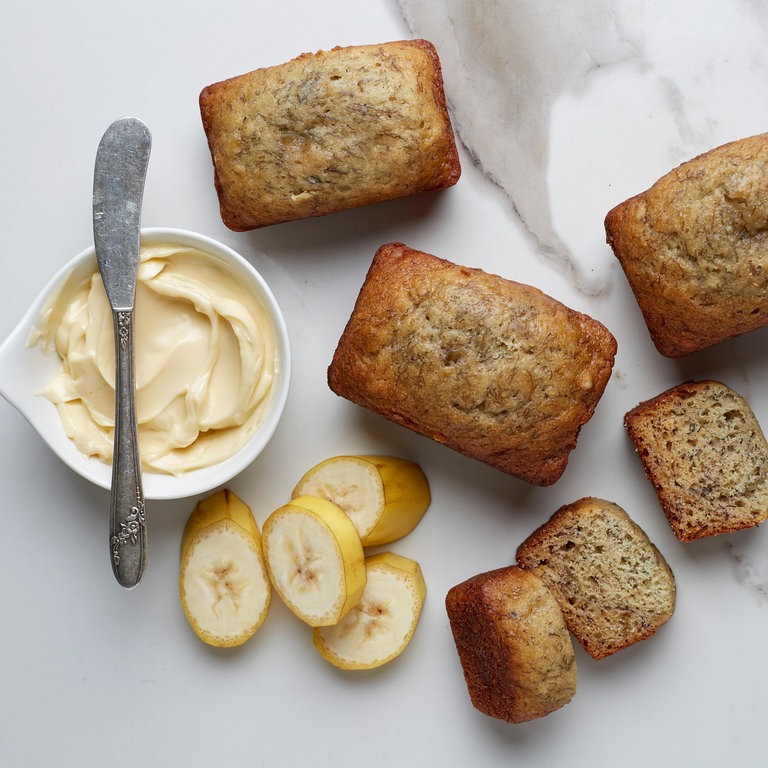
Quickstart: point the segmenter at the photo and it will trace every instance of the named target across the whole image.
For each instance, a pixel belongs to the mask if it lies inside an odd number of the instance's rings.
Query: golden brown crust
[[[568,628],[588,653],[595,659],[601,659],[653,635],[671,616],[674,610],[676,593],[674,576],[667,562],[639,525],[618,505],[602,499],[587,497],[562,507],[545,523],[533,532],[517,549],[517,564],[540,577],[552,592],[562,612]]]
[[[284,64],[258,70],[204,87],[199,98],[201,116],[214,167],[214,179],[224,223],[233,230],[242,231],[286,221],[310,217],[454,185],[460,176],[459,158],[445,100],[440,62],[433,45],[426,40],[403,40],[376,45],[341,47],[315,53],[305,53]]]
[[[475,576],[450,589],[446,597],[446,610],[472,704],[482,713],[509,722],[520,723],[547,715],[571,701],[576,690],[577,674],[573,645],[557,603],[541,580],[532,573],[511,566]]]
[[[768,134],[762,134],[720,146],[685,163],[659,179],[650,189],[616,206],[605,218],[606,237],[622,267],[642,312],[653,341],[660,353],[671,358],[683,356],[768,324],[768,304],[763,300],[768,290]]]
[[[552,484],[562,475],[582,425],[591,417],[610,376],[616,350],[616,340],[600,322],[566,307],[537,289],[450,262],[394,242],[378,249],[328,370],[328,384],[335,393],[453,449],[539,486]]]
[[[709,380],[685,382],[639,404],[625,415],[624,424],[672,529],[681,542],[735,531],[754,526],[768,519],[768,445],[756,417],[743,397],[721,382]]]

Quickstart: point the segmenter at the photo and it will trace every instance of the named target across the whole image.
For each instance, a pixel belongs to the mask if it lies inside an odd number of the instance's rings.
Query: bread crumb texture
[[[407,40],[374,45],[343,47],[301,55],[287,63],[261,69],[208,86],[200,93],[200,111],[214,166],[214,178],[224,224],[240,232],[280,222],[314,216],[454,185],[460,176],[460,162],[446,105],[440,62],[433,45],[426,40]]]
[[[508,722],[519,723],[544,716],[570,702],[576,692],[577,674],[573,645],[561,612],[551,593],[538,577],[513,565],[475,576],[449,590],[446,597],[446,609],[471,701],[474,707],[485,714]]]
[[[378,249],[329,368],[328,379],[332,391],[459,452],[537,485],[553,484],[564,471],[582,425],[591,418],[612,372],[617,341],[601,323],[569,308],[535,288],[447,261],[393,242]]]
[[[657,349],[667,357],[680,357],[768,324],[768,303],[763,299],[768,291],[768,134],[761,134],[723,145],[684,163],[657,181],[650,189],[618,205],[608,213],[605,222],[607,239],[625,272]]]
[[[517,553],[517,565],[536,574],[551,590],[573,635],[593,658],[602,659],[637,642],[651,637],[673,615],[676,595],[674,576],[665,559],[643,531],[620,506],[606,500],[588,497],[562,507],[519,546]]]
[[[626,414],[625,425],[671,527],[679,540],[688,541],[751,527],[764,521],[768,516],[768,444],[756,417],[745,399],[722,382],[705,380],[697,382],[686,382],[640,404]]]

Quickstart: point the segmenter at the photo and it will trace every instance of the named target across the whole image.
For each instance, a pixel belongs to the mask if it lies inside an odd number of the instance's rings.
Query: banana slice
[[[264,553],[270,579],[276,591],[294,614],[312,627],[337,623],[359,601],[366,579],[365,561],[361,541],[351,520],[337,505],[325,499],[302,495],[275,511],[267,518],[262,529]]]
[[[386,552],[369,557],[366,561],[367,582],[359,603],[336,625],[316,628],[313,634],[315,647],[324,658],[336,667],[347,670],[360,670],[378,667],[397,657],[410,642],[419,619],[426,593],[426,585],[418,562]]]
[[[225,489],[198,503],[186,524],[182,539],[179,587],[181,603],[188,622],[201,640],[212,646],[223,647],[240,645],[253,635],[265,619],[271,600],[271,588],[262,553],[259,529],[249,507],[232,492]]]
[[[422,518],[431,501],[430,489],[424,473],[417,464],[397,457],[381,456],[339,456],[323,461],[305,473],[293,491],[293,497],[308,495],[328,499],[343,509],[354,523],[364,547],[388,544],[410,533]]]

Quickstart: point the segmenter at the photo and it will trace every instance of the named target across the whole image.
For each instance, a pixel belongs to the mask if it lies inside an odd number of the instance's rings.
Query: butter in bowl
[[[230,480],[254,461],[271,439],[284,410],[290,383],[290,345],[283,315],[268,285],[250,262],[226,246],[210,238],[182,229],[142,229],[135,337],[137,412],[145,498],[150,499],[182,498],[206,492]],[[92,246],[75,257],[51,279],[11,335],[0,346],[0,393],[25,417],[58,456],[76,472],[103,488],[110,488],[114,416],[114,342],[111,311],[102,287]]]

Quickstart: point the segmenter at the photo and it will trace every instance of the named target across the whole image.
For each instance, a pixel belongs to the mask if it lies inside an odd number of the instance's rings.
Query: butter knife
[[[140,246],[140,220],[144,186],[151,144],[150,132],[145,124],[137,119],[128,117],[116,121],[110,125],[101,139],[96,155],[93,192],[93,225],[96,256],[107,296],[112,310],[116,357],[114,451],[112,469],[109,540],[111,563],[116,580],[125,588],[133,588],[140,582],[146,566],[147,550],[146,519],[138,441],[135,396],[134,345],[134,306]]]

